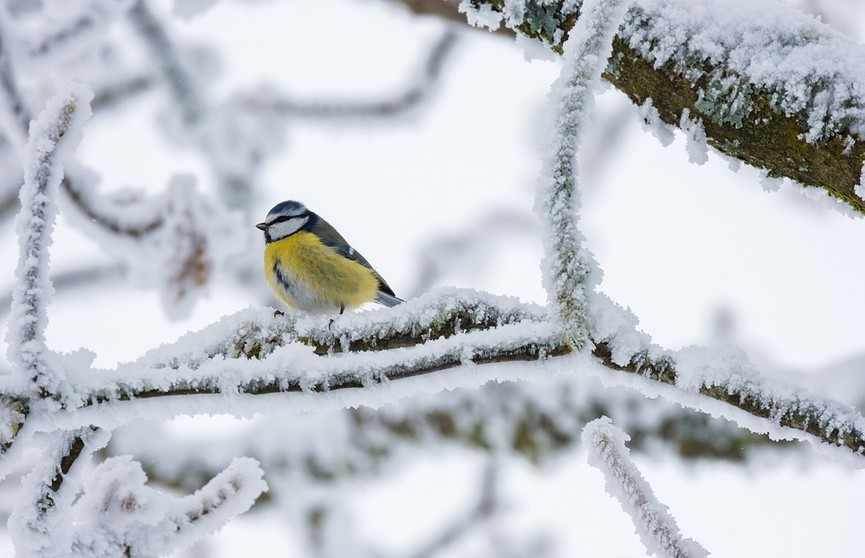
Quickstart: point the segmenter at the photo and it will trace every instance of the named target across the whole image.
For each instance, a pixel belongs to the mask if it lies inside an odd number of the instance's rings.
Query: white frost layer
[[[596,376],[607,386],[619,386],[632,388],[651,398],[660,397],[717,418],[725,418],[754,433],[767,435],[774,440],[796,440],[807,441],[817,452],[856,468],[865,468],[865,456],[853,452],[848,448],[829,444],[814,435],[799,429],[783,426],[779,422],[780,414],[763,418],[714,398],[702,395],[698,390],[704,381],[713,386],[711,378],[716,378],[718,386],[724,386],[723,379],[729,376],[737,379],[730,382],[731,389],[742,388],[758,390],[766,396],[768,401],[774,400],[788,408],[798,402],[810,402],[823,411],[814,414],[814,419],[823,418],[827,425],[833,423],[863,431],[865,419],[853,408],[831,400],[813,396],[790,386],[778,385],[778,395],[771,393],[776,383],[758,375],[741,355],[730,355],[718,357],[716,352],[701,348],[692,348],[674,354],[679,384],[674,386],[649,379],[637,374],[620,373],[596,364],[584,365],[583,372]],[[558,358],[551,361],[555,363],[563,359]],[[686,354],[693,349],[694,355]],[[715,358],[707,355],[716,354]]]
[[[648,97],[643,104],[638,107],[638,113],[641,120],[641,125],[644,130],[652,134],[665,147],[669,146],[674,140],[674,135],[672,127],[663,122],[658,111],[653,105],[652,99]]]
[[[8,523],[10,534],[15,542],[16,551],[21,558],[44,558],[56,556],[72,556],[70,538],[74,532],[70,510],[80,490],[80,472],[87,467],[93,452],[105,446],[109,437],[108,433],[85,426],[75,431],[65,432],[53,432],[46,437],[45,446],[36,466],[23,480],[22,497],[16,501]],[[83,442],[83,448],[80,455],[62,478],[62,482],[58,488],[54,483],[62,460],[68,454],[76,440]]]
[[[860,173],[860,180],[858,184],[854,188],[854,193],[861,199],[865,200],[865,166],[864,164],[862,170]]]
[[[734,122],[748,115],[747,97],[756,88],[765,89],[786,115],[804,114],[808,129],[804,139],[813,142],[844,131],[865,139],[865,47],[855,44],[816,19],[783,2],[771,0],[638,0],[628,15],[621,35],[627,42],[654,63],[655,67],[671,64],[693,82],[703,78],[708,84],[701,97],[701,105],[718,118]],[[714,68],[707,75],[703,68]]]
[[[588,461],[604,474],[607,492],[618,500],[635,525],[636,531],[648,552],[664,558],[708,557],[708,552],[692,539],[682,538],[674,518],[669,514],[667,506],[661,504],[631,459],[625,443],[630,438],[605,416],[587,424],[583,430],[582,441],[588,450]]]
[[[587,297],[600,281],[600,272],[592,255],[584,246],[584,238],[577,226],[579,203],[576,170],[576,154],[582,131],[594,102],[594,95],[612,49],[612,39],[624,15],[627,4],[618,0],[585,1],[582,6],[582,12],[563,47],[563,62],[561,74],[552,87],[550,97],[553,108],[553,120],[535,205],[542,227],[542,237],[545,255],[542,264],[543,278],[552,317],[556,320],[568,344],[580,349],[587,345],[591,336]]]
[[[84,124],[91,115],[90,104],[94,94],[83,86],[75,84],[70,86],[50,100],[36,119],[31,122],[28,141],[24,156],[24,184],[20,192],[21,208],[16,220],[16,231],[19,241],[19,258],[12,295],[12,305],[7,337],[10,361],[16,364],[24,381],[36,380],[39,386],[49,391],[55,390],[62,379],[57,371],[46,365],[45,330],[47,326],[47,306],[53,293],[53,286],[48,276],[49,266],[49,248],[57,213],[56,196],[63,174],[63,161],[77,145],[81,138]]]
[[[692,391],[698,391],[702,388],[719,388],[731,393],[738,393],[740,398],[767,410],[769,416],[766,421],[780,427],[783,420],[795,415],[806,416],[806,426],[811,430],[815,429],[829,437],[843,437],[848,434],[861,436],[865,431],[865,418],[854,408],[836,401],[813,395],[803,389],[781,383],[760,375],[743,354],[735,351],[722,351],[690,346],[677,354],[677,387]]]
[[[702,122],[699,118],[691,119],[689,109],[685,108],[682,113],[680,120],[680,127],[686,135],[686,143],[689,161],[696,164],[701,165],[708,161],[708,146],[704,128]]]
[[[698,92],[701,111],[721,121],[740,125],[750,116],[749,96],[757,90],[763,90],[783,113],[801,117],[806,127],[805,140],[813,142],[835,135],[865,139],[865,49],[789,3],[776,0],[635,0],[626,17],[619,36],[658,68],[670,64],[693,83],[701,82],[707,85]],[[504,25],[512,29],[523,23],[527,9],[538,11],[538,3],[526,0],[507,0],[501,10]],[[572,14],[574,2],[565,2],[560,10],[563,15]],[[483,20],[492,22],[492,16]]]
[[[99,372],[83,362],[69,363],[69,382],[76,390],[68,396],[73,405],[90,404],[96,396],[102,401],[94,407],[51,416],[31,416],[27,423],[38,430],[52,428],[51,423],[68,425],[78,420],[97,420],[102,427],[123,424],[136,417],[168,418],[181,414],[232,412],[242,416],[265,408],[253,403],[272,399],[266,395],[247,396],[243,392],[270,385],[269,390],[299,390],[304,394],[275,394],[273,401],[285,397],[324,402],[324,406],[361,404],[377,407],[413,393],[405,379],[395,382],[387,379],[401,377],[403,371],[463,363],[462,373],[471,385],[479,385],[491,378],[471,363],[502,350],[519,350],[534,345],[540,350],[558,345],[556,330],[543,321],[547,313],[538,306],[520,303],[517,299],[462,289],[441,289],[387,310],[346,314],[335,319],[310,317],[295,312],[275,317],[272,309],[249,309],[225,318],[200,332],[186,335],[174,343],[153,350],[135,362]],[[314,354],[312,345],[295,342],[300,336],[330,346],[343,347],[361,336],[372,341],[383,336],[430,335],[451,337],[434,339],[424,344],[385,351],[350,352],[323,357]],[[423,391],[434,392],[443,389],[441,370],[425,378]],[[125,401],[129,394],[143,391],[176,393],[139,401]],[[489,328],[463,333],[460,325],[464,318]],[[335,389],[330,393],[309,392],[347,384],[368,386],[362,390]],[[217,396],[191,393],[196,392],[219,392]],[[246,358],[250,350],[256,358]],[[81,357],[71,354],[63,359]]]
[[[219,529],[236,516],[248,510],[259,496],[268,489],[263,479],[263,471],[254,459],[237,457],[226,469],[193,494],[181,497],[146,486],[147,477],[140,464],[127,455],[109,458],[84,475],[80,485],[80,496],[72,503],[71,498],[79,494],[77,489],[65,489],[66,498],[59,499],[44,517],[39,516],[39,505],[29,502],[17,510],[11,525],[13,537],[17,539],[16,546],[22,557],[63,558],[74,556],[82,558],[111,558],[117,556],[162,556],[187,546]],[[72,476],[67,476],[64,482],[72,483]]]
[[[484,4],[478,7],[474,6],[470,0],[461,0],[458,9],[459,13],[465,14],[469,25],[481,28],[486,28],[490,31],[494,31],[498,30],[502,22],[503,16],[501,13],[494,11],[490,5]]]

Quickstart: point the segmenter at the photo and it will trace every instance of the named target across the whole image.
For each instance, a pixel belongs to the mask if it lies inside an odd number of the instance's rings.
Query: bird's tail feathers
[[[378,291],[376,302],[383,305],[388,307],[392,307],[404,302],[405,301],[393,295],[386,293],[382,291]]]

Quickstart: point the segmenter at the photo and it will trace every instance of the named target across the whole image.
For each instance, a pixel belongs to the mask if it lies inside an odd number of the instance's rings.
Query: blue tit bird
[[[290,307],[317,314],[342,313],[347,308],[354,308],[371,301],[390,307],[402,302],[379,274],[329,223],[297,201],[284,201],[271,208],[264,221],[254,226],[264,232],[265,243],[264,258],[264,271],[268,284],[280,300]]]

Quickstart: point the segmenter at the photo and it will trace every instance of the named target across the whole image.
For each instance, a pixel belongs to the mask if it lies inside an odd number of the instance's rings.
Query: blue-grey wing
[[[319,216],[317,222],[314,228],[315,233],[325,245],[329,246],[343,256],[357,262],[373,271],[379,283],[379,290],[387,295],[401,301],[401,299],[396,298],[394,292],[380,275],[363,256],[347,243],[345,239],[328,223]]]

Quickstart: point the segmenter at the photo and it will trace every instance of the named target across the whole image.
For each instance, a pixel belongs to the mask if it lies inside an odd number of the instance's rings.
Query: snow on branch
[[[23,480],[24,492],[27,497],[17,502],[9,519],[10,532],[15,542],[16,550],[24,556],[46,556],[56,548],[56,543],[69,529],[67,512],[78,493],[80,472],[92,453],[105,445],[108,440],[107,433],[90,427],[83,427],[72,431],[50,433],[47,446],[38,464]]]
[[[637,533],[649,553],[664,558],[695,558],[708,556],[708,552],[692,539],[682,538],[675,520],[668,512],[667,507],[659,502],[631,459],[625,443],[630,438],[613,424],[607,417],[602,417],[586,425],[583,431],[582,439],[589,452],[589,463],[599,469],[604,474],[607,492],[618,500],[635,525]]]
[[[53,290],[48,274],[48,252],[57,211],[56,195],[63,173],[63,157],[78,144],[84,123],[90,116],[89,102],[93,94],[82,87],[76,86],[50,100],[37,119],[30,126],[30,138],[25,155],[24,182],[21,192],[21,209],[16,222],[20,251],[8,337],[10,358],[17,366],[22,382],[32,382],[42,395],[56,394],[62,376],[46,362],[45,330],[47,323],[47,305]]]
[[[64,535],[53,540],[54,548],[41,556],[67,556],[70,548],[77,556],[87,557],[142,556],[163,556],[185,547],[218,530],[235,517],[247,511],[268,488],[263,479],[263,472],[254,459],[237,458],[223,471],[194,493],[183,498],[146,486],[147,477],[139,464],[126,455],[107,459],[84,478],[81,498],[68,510],[66,519],[70,522]]]
[[[865,431],[865,419],[855,408],[827,398],[817,397],[800,388],[789,386],[760,375],[743,354],[716,351],[691,346],[677,353],[677,371],[676,386],[685,391],[696,392],[746,411],[745,417],[730,417],[744,427],[759,431],[760,426],[748,423],[754,417],[766,418],[771,423],[805,432],[825,441],[832,440],[833,445],[850,448],[858,457],[865,456],[865,446],[862,442]],[[784,433],[769,429],[768,434],[774,438],[782,438]]]
[[[865,202],[854,193],[865,158],[865,49],[814,18],[784,3],[765,0],[636,0],[616,40],[604,77],[640,107],[650,98],[663,123],[678,127],[684,109],[702,122],[708,144],[725,154],[764,170],[772,177],[787,177],[804,185],[818,186],[859,212],[865,214]],[[439,14],[449,19],[467,21],[458,9],[477,24],[497,29],[502,24],[514,34],[541,42],[545,47],[561,52],[563,42],[583,15],[582,3],[569,0],[537,1],[463,0],[459,5],[443,0],[408,3],[414,11]]]
[[[87,473],[80,472],[91,453],[104,445],[108,437],[104,431],[84,427],[78,431],[53,434],[49,450],[42,462],[24,481],[29,498],[17,503],[10,520],[10,530],[21,557],[53,558],[68,557],[161,556],[186,546],[222,527],[234,517],[248,510],[267,488],[262,471],[254,459],[235,458],[230,465],[194,494],[178,497],[146,486],[147,478],[140,465],[128,456],[111,457]]]
[[[191,412],[234,412],[244,416],[253,403],[246,397],[292,392],[293,408],[303,409],[328,400],[329,408],[362,404],[376,407],[417,393],[467,385],[477,386],[491,379],[539,378],[533,372],[573,374],[575,370],[600,376],[605,383],[620,383],[654,396],[658,395],[705,413],[726,417],[757,433],[770,433],[773,438],[793,438],[844,450],[844,456],[865,456],[865,418],[846,405],[773,384],[740,365],[717,363],[710,374],[695,380],[693,360],[683,353],[681,379],[676,356],[651,345],[645,337],[621,330],[595,340],[591,355],[572,355],[541,308],[506,298],[465,290],[449,289],[415,298],[395,308],[340,316],[327,331],[330,320],[291,313],[275,317],[271,309],[248,309],[146,354],[140,360],[98,373],[86,370],[68,379],[76,390],[68,395],[69,409],[48,414],[31,411],[26,419],[36,431],[90,425],[113,427],[139,417],[163,418]],[[404,381],[452,368],[461,368],[460,374],[411,383]],[[482,367],[474,365],[523,362],[520,368]],[[531,361],[541,361],[540,368],[525,365]],[[795,399],[772,395],[794,393]]]
[[[360,352],[331,356],[317,355],[310,346],[300,342],[289,343],[258,363],[241,360],[208,360],[195,370],[182,367],[175,369],[149,369],[132,365],[118,369],[118,374],[109,374],[93,379],[81,378],[78,383],[81,405],[94,413],[93,419],[99,421],[99,408],[110,407],[120,413],[126,406],[131,412],[136,400],[188,395],[262,395],[276,393],[331,394],[428,374],[465,365],[542,359],[549,355],[562,354],[564,348],[558,344],[556,332],[545,323],[521,322],[490,329],[462,333],[406,348],[368,353]],[[483,383],[479,374],[473,383]]]
[[[537,194],[536,209],[542,223],[545,254],[542,266],[544,283],[553,317],[560,325],[567,344],[575,348],[582,348],[588,344],[591,333],[587,297],[599,280],[593,257],[583,246],[583,238],[576,224],[579,199],[577,190],[576,155],[580,134],[593,104],[593,95],[610,52],[612,38],[623,16],[628,3],[618,0],[590,0],[583,4],[584,14],[578,21],[564,47],[564,59],[561,74],[552,87],[551,100],[554,110],[552,135],[542,173],[542,181]]]

